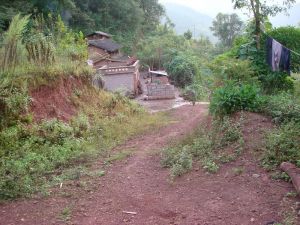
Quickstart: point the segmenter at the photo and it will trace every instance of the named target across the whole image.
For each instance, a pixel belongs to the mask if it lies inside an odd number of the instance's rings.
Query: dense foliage
[[[14,1],[2,0],[0,8],[0,32],[7,29],[12,18],[19,12],[24,15],[31,14],[33,17],[41,14],[46,17],[49,13],[55,16],[53,17],[61,16],[65,24],[69,24],[70,28],[76,31],[81,31],[85,34],[98,30],[104,31],[113,34],[118,41],[122,41],[124,45],[130,47],[130,51],[134,48],[136,41],[156,29],[159,24],[161,19],[164,14],[164,9],[161,4],[159,4],[157,0],[125,0],[121,1],[115,0],[53,0],[55,1],[45,0],[40,1],[32,0],[27,1],[19,0]]]
[[[167,64],[166,69],[171,76],[170,77],[178,87],[185,87],[186,85],[190,85],[193,81],[195,76],[196,77],[199,73],[198,69],[199,70],[196,59],[187,54],[185,54],[181,53],[174,56],[173,57],[170,63]]]
[[[228,51],[220,55],[215,59],[214,64],[209,66],[213,74],[214,78],[210,108],[211,113],[218,117],[224,117],[224,115],[229,115],[241,110],[260,112],[271,117],[276,125],[276,129],[267,133],[265,146],[263,153],[263,166],[273,169],[283,162],[288,161],[300,166],[299,161],[300,160],[299,151],[300,142],[299,135],[299,117],[300,113],[299,108],[300,104],[299,85],[299,57],[292,52],[291,66],[292,70],[291,75],[286,72],[273,72],[266,62],[267,49],[265,43],[268,36],[272,37],[288,48],[293,50],[299,52],[299,40],[300,29],[295,27],[281,27],[273,29],[271,24],[266,17],[260,16],[275,14],[287,8],[293,1],[287,1],[285,6],[275,5],[270,5],[266,2],[261,4],[261,1],[248,0],[246,1],[234,1],[237,8],[251,7],[251,3],[257,4],[258,8],[253,9],[255,20],[249,22],[243,35],[235,39],[232,48]],[[263,26],[265,33],[260,33]]]
[[[260,108],[261,102],[259,95],[259,89],[253,85],[245,84],[239,85],[232,83],[228,83],[223,87],[221,87],[215,90],[211,99],[210,110],[211,113],[217,116],[229,115],[242,110],[251,111],[256,111]]]
[[[278,166],[283,162],[290,162],[295,164],[300,168],[300,150],[299,152],[300,144],[300,123],[292,121],[284,124],[280,127],[271,132],[267,135],[266,144],[266,150],[265,155],[263,161],[263,165],[268,168],[272,169],[277,166]]]

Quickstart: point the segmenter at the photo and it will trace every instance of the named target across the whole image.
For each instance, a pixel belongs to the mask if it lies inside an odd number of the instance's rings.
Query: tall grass
[[[23,38],[23,32],[24,32],[29,21],[29,16],[25,16],[23,17],[22,18],[20,14],[17,14],[12,20],[8,30],[4,35],[3,45],[2,52],[2,56],[1,67],[2,71],[6,71],[9,69],[13,69],[20,63],[19,59],[21,54],[21,49],[23,46],[22,42]]]

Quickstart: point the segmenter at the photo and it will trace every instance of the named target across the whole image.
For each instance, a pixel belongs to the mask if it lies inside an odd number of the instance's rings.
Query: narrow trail
[[[85,185],[78,182],[71,182],[60,189],[52,189],[52,195],[46,198],[16,201],[0,205],[0,225],[14,225],[18,224],[31,225],[65,224],[88,225],[118,225],[122,224],[147,225],[166,225],[170,224],[203,225],[230,225],[267,224],[271,222],[283,220],[278,213],[282,210],[282,200],[286,193],[293,190],[292,184],[272,180],[266,172],[258,166],[258,163],[251,151],[255,144],[257,136],[270,126],[270,122],[261,116],[251,113],[251,121],[246,121],[247,128],[244,132],[247,149],[243,155],[236,161],[223,165],[217,174],[207,174],[196,162],[193,171],[173,181],[169,180],[169,171],[161,167],[159,151],[173,140],[178,140],[193,130],[207,118],[208,111],[206,105],[196,105],[195,107],[185,106],[171,110],[170,114],[174,121],[162,128],[140,136],[128,141],[124,144],[117,147],[116,151],[124,149],[135,149],[134,153],[128,158],[112,165],[103,177],[83,178]],[[243,167],[245,172],[239,176],[233,173],[232,168]],[[98,162],[91,168],[96,169],[102,168],[102,162]],[[254,177],[253,174],[259,174],[259,177]],[[134,215],[123,212],[134,212]]]

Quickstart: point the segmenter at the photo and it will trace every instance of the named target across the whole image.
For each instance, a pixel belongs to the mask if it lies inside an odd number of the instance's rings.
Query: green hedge
[[[229,115],[240,110],[257,111],[259,110],[262,103],[259,93],[259,89],[255,86],[247,84],[238,85],[233,83],[228,83],[224,86],[216,89],[212,96],[210,107],[210,112],[216,116],[220,116]]]

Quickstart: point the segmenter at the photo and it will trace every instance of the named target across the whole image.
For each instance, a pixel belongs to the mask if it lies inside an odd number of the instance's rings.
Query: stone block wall
[[[175,88],[173,85],[167,84],[158,84],[152,83],[147,85],[147,91],[148,99],[171,99],[175,98]]]

